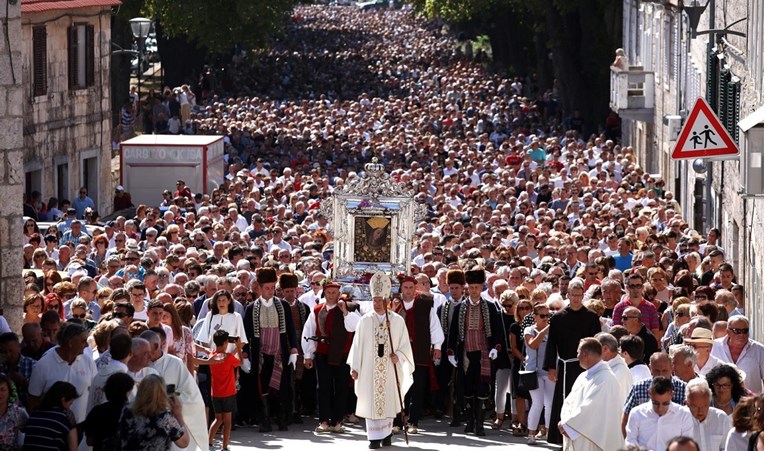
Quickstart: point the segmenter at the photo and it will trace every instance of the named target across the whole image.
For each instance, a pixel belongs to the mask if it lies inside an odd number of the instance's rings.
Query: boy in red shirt
[[[236,355],[226,352],[229,336],[228,332],[219,329],[213,336],[213,341],[216,347],[215,351],[210,357],[210,366],[212,393],[212,403],[215,415],[215,420],[210,426],[208,442],[212,448],[213,440],[221,425],[223,426],[223,451],[227,451],[230,437],[232,421],[232,413],[236,407],[236,382],[235,369],[241,364]],[[214,358],[219,355],[223,358]]]

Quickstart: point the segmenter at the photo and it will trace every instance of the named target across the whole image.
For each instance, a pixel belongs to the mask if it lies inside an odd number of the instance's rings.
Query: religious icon
[[[354,260],[358,262],[362,262],[385,263],[390,262],[391,245],[390,222],[389,218],[379,216],[373,217],[368,217],[356,216],[355,221]]]

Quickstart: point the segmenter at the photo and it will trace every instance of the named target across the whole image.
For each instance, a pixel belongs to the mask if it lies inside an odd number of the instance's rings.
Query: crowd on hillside
[[[637,163],[638,149],[619,145],[601,130],[587,131],[579,114],[559,111],[556,88],[544,91],[520,78],[506,79],[491,73],[459,49],[453,35],[405,10],[360,11],[351,7],[300,6],[285,36],[267,53],[238,59],[225,83],[205,72],[198,86],[165,91],[144,116],[144,130],[165,131],[156,118],[175,118],[174,132],[226,135],[226,182],[209,193],[192,193],[182,180],[158,195],[156,205],[138,205],[134,215],[99,224],[81,198],[59,211],[60,221],[42,231],[31,216],[39,204],[24,205],[24,325],[19,336],[0,326],[0,450],[28,447],[113,449],[167,449],[171,443],[201,447],[227,446],[232,425],[256,424],[265,432],[318,418],[316,433],[339,433],[359,421],[346,358],[365,302],[340,296],[342,287],[332,280],[333,238],[319,204],[348,182],[363,175],[364,164],[376,156],[396,182],[410,187],[429,213],[417,226],[409,276],[402,279],[392,310],[405,318],[415,360],[414,383],[404,402],[408,420],[393,427],[414,434],[428,428],[427,417],[447,415],[467,433],[483,435],[487,414],[492,430],[508,429],[529,442],[573,443],[576,449],[739,450],[762,449],[763,345],[753,340],[743,289],[720,243],[720,229],[693,230],[662,177],[646,173]],[[388,438],[369,442],[372,449],[390,443]],[[121,185],[116,195],[123,204],[127,195]],[[40,433],[47,423],[56,433]],[[225,97],[234,90],[251,94]]]

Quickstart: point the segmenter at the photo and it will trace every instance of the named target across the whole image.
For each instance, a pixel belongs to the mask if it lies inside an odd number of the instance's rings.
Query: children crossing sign
[[[738,148],[715,114],[703,98],[698,98],[681,132],[676,145],[672,154],[672,159],[692,159],[731,156],[735,156],[739,154]]]

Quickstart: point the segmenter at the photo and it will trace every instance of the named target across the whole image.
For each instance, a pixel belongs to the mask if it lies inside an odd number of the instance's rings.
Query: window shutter
[[[726,85],[726,100],[725,104],[726,114],[726,121],[724,124],[728,132],[737,145],[739,142],[739,137],[738,128],[740,104],[740,82],[737,77],[733,77]]]
[[[45,26],[37,26],[33,28],[33,96],[41,96],[47,94],[47,31]]]
[[[715,106],[715,110],[722,124],[727,128],[728,118],[727,100],[728,88],[728,84],[731,80],[731,74],[729,69],[722,69],[719,73],[718,77],[717,94],[717,103]]]
[[[77,87],[77,80],[78,76],[77,72],[78,62],[78,45],[77,26],[70,26],[68,29],[68,69],[69,89],[73,89]]]
[[[719,66],[719,60],[715,52],[710,52],[708,55],[706,81],[706,98],[707,102],[713,110],[718,111],[718,95],[717,88],[718,90]]]
[[[94,29],[94,25],[87,25],[85,32],[85,50],[86,62],[85,66],[86,74],[86,86],[94,86],[95,70],[95,50]]]

